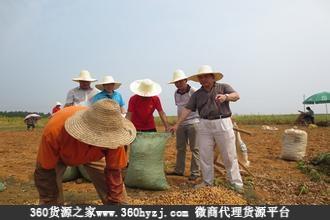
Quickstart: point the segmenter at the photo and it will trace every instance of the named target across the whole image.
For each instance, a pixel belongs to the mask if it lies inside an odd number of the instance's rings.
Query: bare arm
[[[131,114],[132,116],[131,112],[127,112],[125,118],[131,121]]]
[[[215,100],[221,103],[222,103],[226,101],[230,101],[235,102],[240,99],[240,97],[238,93],[236,92],[231,92],[233,93],[225,94],[220,94],[216,95]]]
[[[164,111],[159,111],[161,112],[158,112],[162,122],[164,126],[166,131],[169,131],[169,126],[168,122],[167,117]]]
[[[191,110],[186,108],[183,108],[183,109],[175,125],[170,128],[171,133],[172,132],[175,132],[176,131],[178,126],[183,122],[181,121],[184,121],[191,112]]]
[[[126,111],[124,107],[120,107],[121,113],[122,114],[126,114]]]

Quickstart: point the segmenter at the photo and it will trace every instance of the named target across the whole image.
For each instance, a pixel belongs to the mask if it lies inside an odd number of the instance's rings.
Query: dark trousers
[[[120,169],[116,170],[105,170],[105,162],[104,158],[99,161],[84,164],[84,167],[88,174],[103,204],[126,204],[127,196]],[[55,169],[49,169],[51,170],[44,169],[37,163],[34,175],[35,180],[35,184],[39,193],[39,204],[64,204],[63,192],[62,183],[63,175],[65,171],[67,166],[59,161]],[[111,187],[106,185],[106,178],[108,178],[111,183]],[[110,191],[112,193],[107,193]]]

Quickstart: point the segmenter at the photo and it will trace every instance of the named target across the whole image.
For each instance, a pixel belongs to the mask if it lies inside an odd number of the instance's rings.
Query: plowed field
[[[312,181],[310,177],[300,171],[297,167],[297,162],[281,160],[280,156],[282,145],[282,137],[284,130],[291,127],[282,125],[278,126],[278,131],[264,130],[259,126],[240,126],[254,133],[253,137],[242,133],[241,135],[249,150],[249,158],[251,162],[249,169],[253,176],[245,173],[243,177],[246,188],[245,193],[241,195],[221,184],[211,189],[193,189],[192,186],[201,180],[188,181],[190,156],[189,150],[185,177],[166,176],[171,188],[166,191],[152,191],[127,188],[130,204],[137,204],[253,204],[329,204],[329,184],[325,181]],[[4,191],[0,192],[0,204],[38,204],[38,197],[33,178],[36,154],[42,131],[38,129],[32,132],[24,131],[0,131],[0,181],[4,183],[6,187]],[[80,183],[73,181],[64,183],[64,196],[67,204],[101,204],[92,184],[87,182]],[[320,127],[312,129],[300,127],[308,133],[308,142],[305,161],[309,161],[320,153],[329,152],[330,148],[330,127]],[[167,144],[164,161],[167,170],[173,169],[175,162],[175,138],[171,137]],[[218,173],[217,182],[223,182],[224,177]]]

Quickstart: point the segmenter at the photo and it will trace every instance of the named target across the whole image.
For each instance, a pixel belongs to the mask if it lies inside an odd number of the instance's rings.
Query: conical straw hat
[[[133,124],[128,120],[122,117],[121,114],[119,105],[114,101],[110,99],[105,99],[97,102],[90,106],[88,109],[79,111],[69,118],[65,123],[65,128],[68,133],[73,137],[84,143],[99,147],[102,147],[111,149],[115,149],[120,146],[130,144],[135,139],[136,135],[136,130]]]

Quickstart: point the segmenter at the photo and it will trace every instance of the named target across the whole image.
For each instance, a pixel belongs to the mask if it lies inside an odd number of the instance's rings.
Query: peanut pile
[[[228,189],[217,187],[204,187],[206,188],[194,189],[189,189],[178,191],[167,192],[156,197],[129,198],[129,204],[136,205],[202,205],[200,204],[208,205],[246,205],[247,203],[245,199],[240,195]]]

